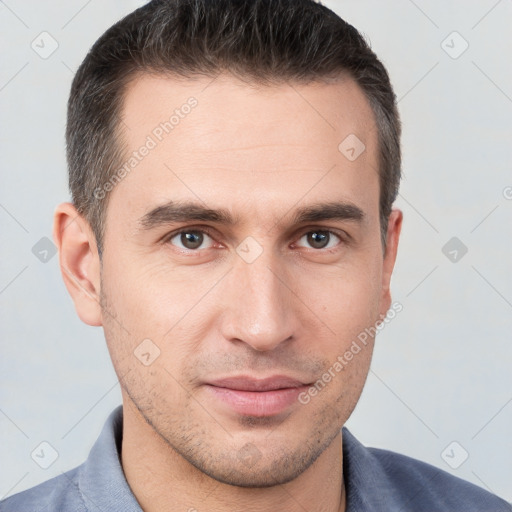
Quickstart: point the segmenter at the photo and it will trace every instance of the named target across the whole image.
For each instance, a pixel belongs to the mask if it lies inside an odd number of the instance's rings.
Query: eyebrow
[[[326,203],[320,203],[297,209],[292,221],[297,224],[329,220],[333,220],[354,221],[360,223],[365,219],[365,213],[361,208],[352,203],[342,202],[330,202]]]
[[[170,201],[153,209],[138,220],[143,230],[150,230],[170,223],[195,221],[210,222],[232,226],[238,223],[240,218],[231,214],[227,209],[210,209],[199,203],[191,202],[184,202]],[[365,220],[365,213],[361,208],[352,203],[346,202],[327,202],[325,203],[318,203],[297,209],[293,216],[293,224],[331,220],[353,221],[359,223]]]
[[[233,217],[229,211],[225,209],[210,209],[199,203],[170,201],[165,204],[158,206],[139,219],[139,223],[146,231],[163,225],[175,222],[202,221],[230,225],[235,225],[238,219]]]

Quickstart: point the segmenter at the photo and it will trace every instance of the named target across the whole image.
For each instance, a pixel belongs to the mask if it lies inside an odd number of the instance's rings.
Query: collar
[[[123,471],[120,457],[122,444],[123,406],[119,405],[109,416],[97,440],[91,450],[86,463],[81,466],[78,479],[78,489],[88,510],[122,510],[126,512],[143,512],[128,484]],[[347,512],[363,510],[370,512],[380,512],[396,505],[387,477],[380,464],[376,463],[374,455],[355,438],[345,426],[342,430],[343,450],[343,472],[346,490]]]
[[[143,512],[128,484],[123,471],[120,458],[122,442],[122,431],[123,419],[122,404],[110,414],[97,440],[91,450],[86,462],[80,469],[78,480],[78,489],[86,505],[87,510],[123,510],[123,512]]]

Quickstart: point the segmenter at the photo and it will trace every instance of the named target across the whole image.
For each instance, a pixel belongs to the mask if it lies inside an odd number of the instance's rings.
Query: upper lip
[[[305,383],[293,378],[281,375],[278,375],[265,378],[258,379],[247,376],[241,376],[229,377],[207,382],[207,384],[218,387],[244,391],[266,391],[304,386]]]

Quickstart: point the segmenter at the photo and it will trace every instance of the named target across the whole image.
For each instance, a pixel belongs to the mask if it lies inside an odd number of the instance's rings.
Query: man
[[[293,511],[511,511],[507,502],[431,466],[397,454],[364,448],[344,426],[356,405],[368,373],[376,330],[392,306],[389,284],[397,252],[403,213],[392,207],[400,181],[400,122],[387,72],[355,29],[313,0],[159,0],[142,7],[109,29],[93,46],[74,78],[68,107],[67,146],[72,200],[56,209],[54,231],[63,277],[81,319],[89,325],[102,326],[122,391],[123,405],[112,413],[84,465],[0,503],[2,511],[278,510]]]

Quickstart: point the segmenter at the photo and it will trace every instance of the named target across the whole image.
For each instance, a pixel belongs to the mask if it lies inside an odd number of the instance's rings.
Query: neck
[[[131,489],[144,512],[153,512],[165,510],[169,512],[207,510],[218,512],[241,510],[252,512],[281,509],[291,512],[345,512],[345,493],[342,468],[342,444],[341,431],[333,440],[328,447],[308,469],[297,478],[285,484],[262,488],[250,488],[234,486],[222,483],[210,477],[192,465],[163,440],[144,419],[132,404],[125,402],[123,408],[123,420],[122,463],[124,474]]]

